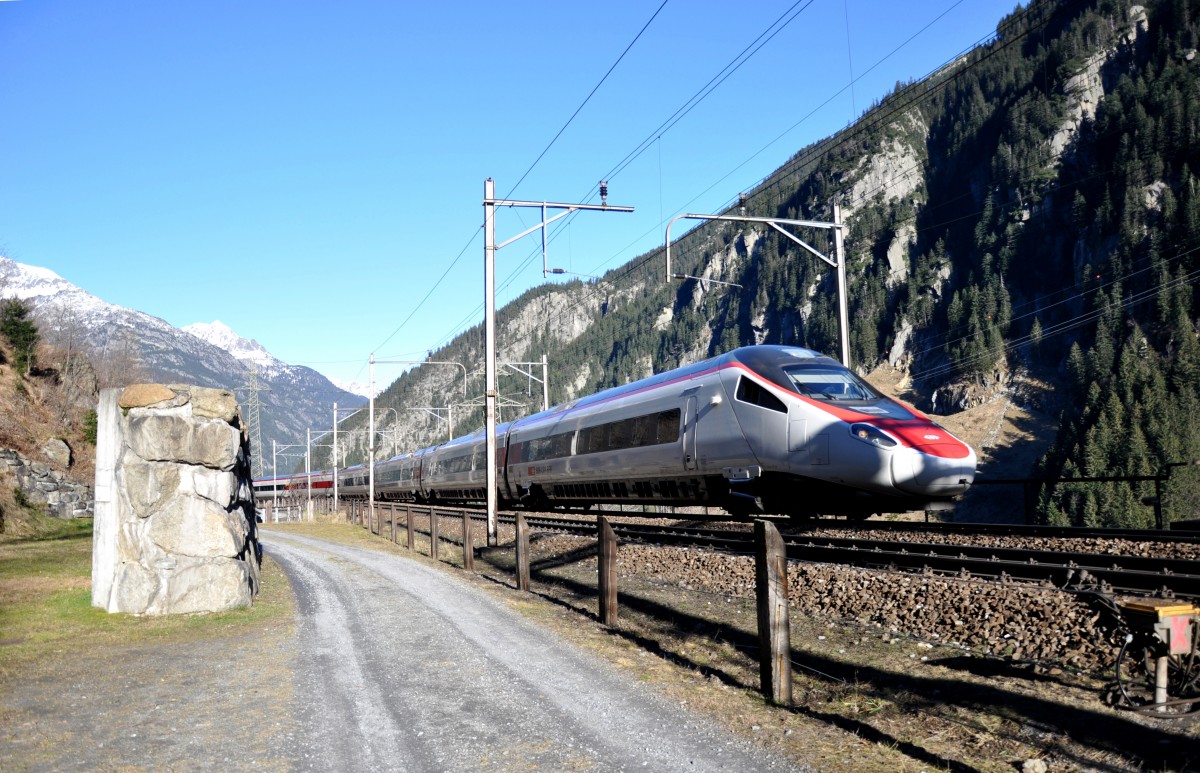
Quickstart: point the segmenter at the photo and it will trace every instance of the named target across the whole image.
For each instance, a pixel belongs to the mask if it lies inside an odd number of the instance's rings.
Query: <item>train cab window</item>
[[[785,367],[784,371],[798,392],[805,396],[816,399],[834,401],[875,401],[882,398],[871,387],[848,370],[844,368],[821,365],[804,365],[800,366]]]
[[[774,411],[786,413],[787,409],[784,403],[776,396],[755,381],[744,376],[740,378],[736,393],[736,399],[742,402],[753,404]]]

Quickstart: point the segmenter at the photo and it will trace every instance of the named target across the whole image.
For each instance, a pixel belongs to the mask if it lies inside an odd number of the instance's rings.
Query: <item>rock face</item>
[[[260,549],[256,534],[249,447],[233,392],[182,385],[143,384],[101,391],[98,420],[93,566],[93,606],[138,615],[214,612],[249,606],[258,590]]]
[[[91,515],[92,492],[90,486],[72,481],[49,465],[38,461],[31,461],[13,449],[0,449],[0,481],[5,485],[14,485],[29,502],[45,505],[49,515],[62,518],[87,517]],[[49,442],[43,452],[50,456],[50,450],[55,450],[70,457],[70,449],[62,440]]]

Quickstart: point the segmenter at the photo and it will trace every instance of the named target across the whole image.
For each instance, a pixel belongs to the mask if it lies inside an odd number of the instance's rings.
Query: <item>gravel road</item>
[[[289,756],[300,770],[450,771],[679,770],[792,770],[796,767],[661,699],[649,689],[533,625],[468,584],[414,561],[272,530],[263,535],[266,550],[287,572],[297,597],[297,652],[294,671],[296,712],[301,727]]]

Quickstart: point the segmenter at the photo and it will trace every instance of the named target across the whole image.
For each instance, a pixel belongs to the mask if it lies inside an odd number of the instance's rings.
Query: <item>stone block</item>
[[[108,605],[108,612],[121,612],[133,614],[142,614],[148,610],[159,593],[160,587],[159,577],[156,573],[134,562],[123,562],[117,566],[116,575],[113,585],[113,594]]]
[[[163,605],[162,613],[183,614],[224,611],[249,606],[255,587],[246,564],[238,561],[210,561],[201,563],[180,564],[171,575]]]
[[[120,408],[127,409],[152,406],[176,398],[176,392],[161,384],[134,384],[126,387],[119,397],[118,404]]]
[[[213,469],[228,470],[234,468],[240,446],[240,432],[227,423],[215,421],[193,422],[182,416],[143,414],[128,418],[128,445],[137,455],[148,461],[169,461],[202,465]]]
[[[238,426],[241,422],[237,400],[233,392],[227,390],[193,387],[191,395],[191,402],[193,415],[203,418],[217,419],[234,426]]]
[[[93,560],[93,604],[114,611],[150,615],[220,611],[250,605],[258,588],[258,547],[253,518],[253,495],[248,476],[248,447],[232,392],[183,385],[157,386],[122,396],[128,404],[124,413],[117,407],[116,390],[102,391],[98,425],[105,429],[97,454],[97,513]]]
[[[223,509],[228,509],[236,502],[239,491],[236,478],[232,473],[205,469],[192,469],[191,474],[191,487],[196,495],[213,503]]]
[[[42,447],[42,452],[52,461],[60,467],[64,469],[70,467],[73,461],[72,450],[69,444],[59,438],[51,438],[44,443]]]
[[[187,497],[175,497],[163,505],[150,521],[149,536],[153,543],[165,552],[188,556],[209,558],[222,557],[234,558],[240,553],[245,540],[245,528],[237,521],[243,521],[239,512],[234,517],[211,502]]]
[[[161,502],[174,496],[180,485],[180,467],[174,463],[146,462],[130,455],[126,459],[118,471],[118,478],[135,513],[140,517],[145,518],[152,514]]]

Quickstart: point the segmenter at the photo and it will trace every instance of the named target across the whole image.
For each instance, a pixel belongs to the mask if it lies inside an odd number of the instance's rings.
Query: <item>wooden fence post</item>
[[[517,514],[516,519],[516,576],[517,590],[528,591],[530,584],[528,529],[523,514]]]
[[[394,504],[390,503],[386,506],[388,507],[390,528],[390,539],[395,545],[396,541],[396,508]]]
[[[607,517],[602,515],[597,517],[598,555],[599,617],[604,625],[611,626],[616,623],[618,615],[617,572],[617,542],[615,533]]]
[[[462,533],[463,555],[463,566],[466,571],[474,571],[473,560],[474,552],[470,524],[470,514],[468,510],[463,510],[462,515]]]
[[[410,503],[406,503],[406,520],[407,542],[407,546],[409,550],[414,550],[414,531],[412,510],[412,506]]]
[[[430,557],[437,561],[439,557],[439,542],[438,531],[439,519],[435,507],[430,507],[430,539],[431,543],[430,552]]]
[[[756,555],[756,589],[758,628],[760,644],[760,683],[763,694],[777,705],[790,706],[792,702],[792,675],[790,657],[790,639],[787,591],[787,560],[786,547],[776,527],[765,520],[756,520],[754,524]]]

